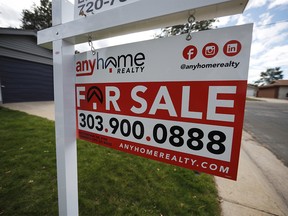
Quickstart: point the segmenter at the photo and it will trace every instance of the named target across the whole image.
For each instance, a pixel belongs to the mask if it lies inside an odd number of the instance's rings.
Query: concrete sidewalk
[[[222,212],[224,216],[267,216],[271,215],[284,216],[288,216],[288,168],[284,166],[282,162],[277,159],[271,152],[257,143],[247,132],[243,131],[239,170],[238,174],[238,178],[237,182],[217,177],[215,179],[218,189],[219,196],[221,201]],[[11,109],[23,111],[30,114],[40,116],[54,121],[54,102],[32,102],[30,103],[18,103],[4,104],[3,106]]]
[[[288,215],[288,168],[284,166],[282,162],[275,157],[270,151],[257,143],[247,132],[243,131],[242,140],[242,144],[238,174],[238,179],[236,182],[217,177],[215,178],[218,188],[218,192],[222,202],[221,204],[222,210],[224,216],[244,216],[249,215],[254,216],[267,216],[272,215],[283,216]]]

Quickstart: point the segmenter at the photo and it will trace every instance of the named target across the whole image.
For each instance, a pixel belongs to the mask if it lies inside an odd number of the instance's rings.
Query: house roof
[[[277,86],[288,86],[288,80],[279,80],[275,81],[272,85]]]
[[[0,55],[5,57],[18,59],[52,65],[52,54],[51,50],[46,49],[37,45],[37,32],[32,30],[28,30],[8,28],[0,28]]]
[[[0,28],[0,35],[20,35],[33,36],[37,38],[37,32],[33,30],[16,29],[13,28]]]
[[[256,89],[259,87],[256,85],[252,84],[248,84],[247,87],[253,89],[251,88]]]
[[[288,86],[288,80],[277,80],[275,81],[271,84],[264,86],[258,87],[261,88],[268,88],[277,87]]]

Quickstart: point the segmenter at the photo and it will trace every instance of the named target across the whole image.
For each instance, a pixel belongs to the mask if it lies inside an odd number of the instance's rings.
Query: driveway
[[[54,120],[55,119],[54,112],[54,101],[46,101],[42,102],[30,102],[18,103],[14,103],[2,104],[1,106],[14,110],[19,110],[33,115],[40,116],[46,118],[50,120]]]

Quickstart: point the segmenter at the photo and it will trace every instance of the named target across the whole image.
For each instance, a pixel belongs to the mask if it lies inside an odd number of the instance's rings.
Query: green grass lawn
[[[196,175],[193,171],[153,161],[78,140],[78,176],[79,198],[79,215],[87,216],[102,215],[108,216],[113,215],[153,215],[157,216],[176,215],[182,216],[187,215],[220,215],[220,207],[213,177],[205,174]],[[10,110],[0,107],[0,150],[1,154],[0,161],[0,216],[12,215],[17,216],[27,215],[31,216],[58,215],[55,139],[54,122],[20,112]]]

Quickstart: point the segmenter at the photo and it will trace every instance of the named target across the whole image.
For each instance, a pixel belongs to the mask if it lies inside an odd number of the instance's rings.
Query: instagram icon
[[[217,55],[219,49],[217,44],[213,43],[209,43],[207,44],[203,47],[202,52],[203,56],[207,58],[211,58]]]

